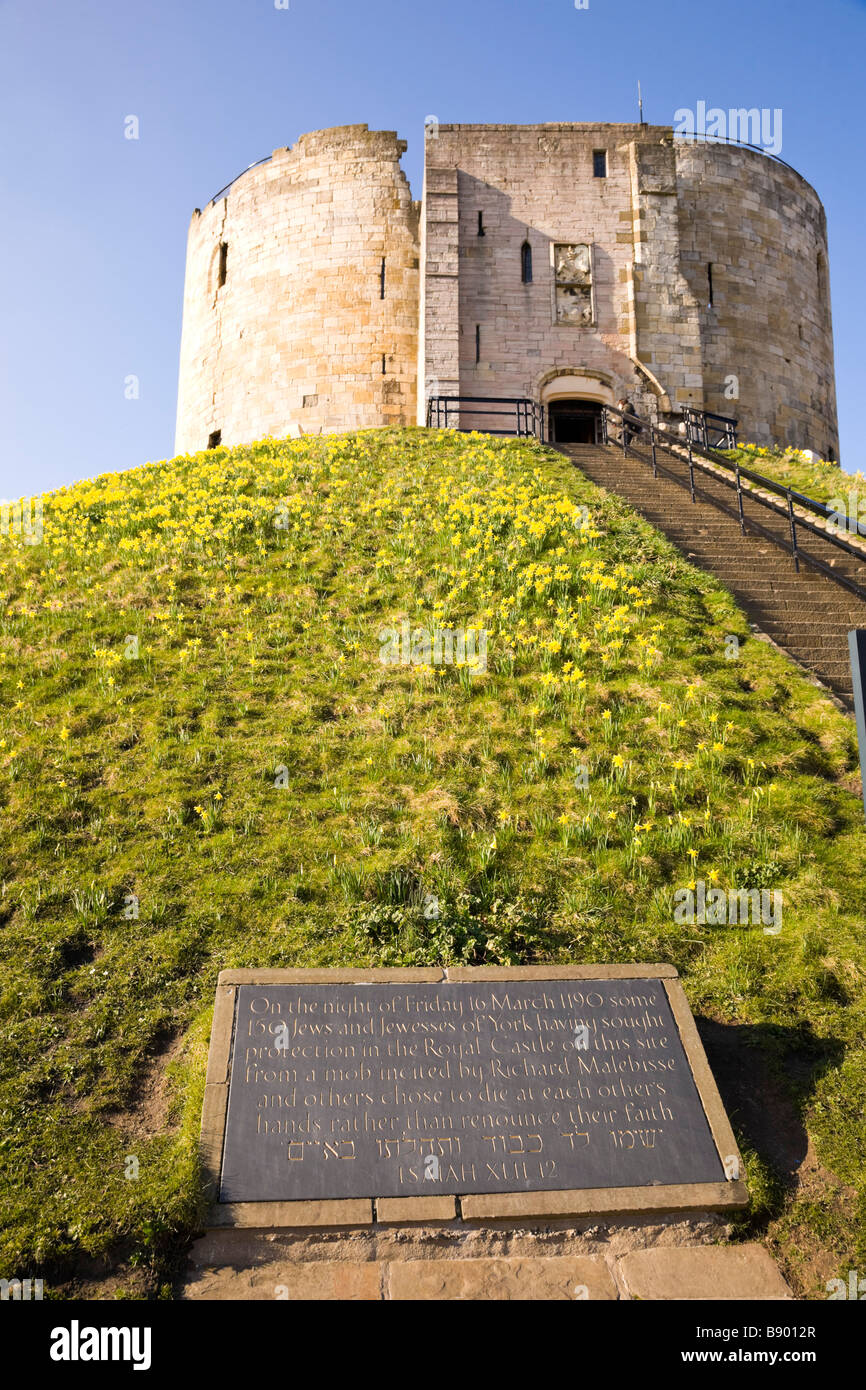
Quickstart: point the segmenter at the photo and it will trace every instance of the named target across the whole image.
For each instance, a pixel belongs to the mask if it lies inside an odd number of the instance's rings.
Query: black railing
[[[843,539],[838,530],[818,525],[802,512],[807,512],[852,534],[866,535],[866,525],[835,511],[823,503],[708,449],[657,424],[605,405],[602,409],[602,439],[605,444],[617,444],[623,452],[651,465],[654,476],[662,475],[689,490],[692,502],[700,497],[737,519],[743,535],[753,530],[792,555],[795,570],[799,572],[801,559],[862,598],[866,598],[866,585],[857,582],[814,555],[802,553],[799,530],[808,531],[866,565],[866,554]],[[744,500],[754,501],[786,522],[787,541],[752,517],[745,518]],[[736,507],[729,506],[720,498],[700,489],[697,484],[697,476],[709,478],[730,488],[736,494]],[[659,454],[687,467],[687,477],[659,461]],[[756,488],[764,489],[779,498],[779,502],[762,495]]]
[[[247,172],[252,169],[257,167],[273,158],[272,153],[256,161],[251,164],[216,193],[206,206],[209,206],[216,202],[223,194],[227,193],[233,184]]]
[[[698,444],[708,449],[717,448],[734,450],[737,446],[737,419],[720,415],[712,412],[687,407],[683,410],[687,438],[694,444]]]
[[[700,141],[710,144],[723,144],[750,150],[761,154],[789,170],[805,182],[804,176],[779,156],[764,146],[758,145],[748,141],[742,141],[732,137],[717,135],[712,135],[695,130],[691,132],[673,130],[673,139],[676,144],[691,144]]]
[[[531,436],[544,441],[544,412],[539,403],[530,398],[498,398],[469,395],[452,396],[436,395],[428,398],[426,421],[428,427],[450,429],[467,432],[467,427],[460,423],[467,417],[508,418],[511,424],[510,428],[491,428],[487,426],[470,426],[469,430],[478,428],[485,433],[506,435]]]

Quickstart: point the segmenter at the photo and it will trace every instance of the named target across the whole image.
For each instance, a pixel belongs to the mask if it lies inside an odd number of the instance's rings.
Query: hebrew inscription
[[[661,980],[635,979],[414,984],[245,985],[238,988],[220,1193],[223,1202],[504,1192],[726,1181],[725,1176]]]

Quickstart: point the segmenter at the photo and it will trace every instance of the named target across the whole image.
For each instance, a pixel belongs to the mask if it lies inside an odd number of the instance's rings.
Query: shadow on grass
[[[800,1170],[810,1149],[804,1116],[819,1079],[842,1060],[845,1049],[841,1040],[817,1037],[808,1022],[793,1028],[776,1024],[734,1025],[698,1016],[696,1023],[725,1107],[743,1153],[752,1200],[751,1215],[745,1219],[753,1232],[781,1213],[787,1198],[798,1188]]]

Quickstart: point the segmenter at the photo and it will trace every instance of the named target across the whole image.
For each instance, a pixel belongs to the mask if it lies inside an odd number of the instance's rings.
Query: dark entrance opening
[[[553,443],[571,443],[596,444],[600,439],[601,403],[575,399],[551,401],[548,408],[548,438]]]

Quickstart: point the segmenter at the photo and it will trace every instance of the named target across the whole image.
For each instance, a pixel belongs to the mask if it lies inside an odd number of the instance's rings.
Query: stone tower
[[[233,444],[301,429],[314,432],[410,423],[416,418],[415,376],[419,269],[417,239],[419,212],[399,163],[406,146],[393,132],[370,132],[365,124],[307,134],[239,177],[223,196],[193,215],[188,238],[176,438],[177,452],[197,451],[214,442]]]
[[[788,165],[748,146],[676,139],[671,127],[630,124],[436,125],[427,130],[423,201],[414,204],[399,162],[406,145],[395,134],[354,126],[309,134],[235,180],[224,196],[193,216],[188,245],[176,447],[181,452],[300,431],[337,430],[424,421],[429,395],[528,397],[542,404],[549,437],[557,437],[557,420],[586,418],[625,394],[642,411],[674,424],[687,405],[738,418],[740,438],[762,444],[787,443],[836,458],[838,450],[825,214],[815,191]],[[460,423],[481,428],[495,422],[473,415]]]

